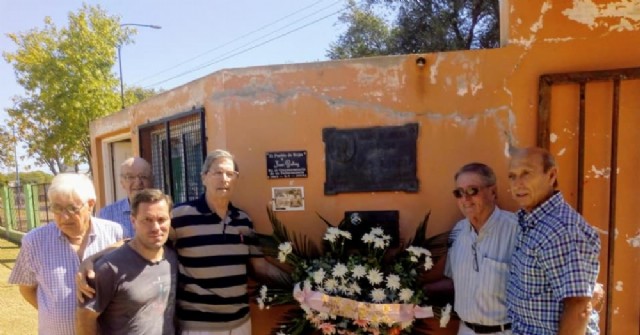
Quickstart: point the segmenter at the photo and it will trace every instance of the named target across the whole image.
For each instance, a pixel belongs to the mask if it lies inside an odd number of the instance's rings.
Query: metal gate
[[[611,70],[541,75],[539,84],[538,145],[549,149],[559,160],[561,190],[583,216],[600,231],[602,245],[599,281],[606,285],[606,304],[600,314],[600,326],[603,334],[640,334],[640,286],[636,284],[640,275],[640,196],[636,193],[640,186],[640,120],[640,67]],[[576,172],[562,173],[567,170]]]

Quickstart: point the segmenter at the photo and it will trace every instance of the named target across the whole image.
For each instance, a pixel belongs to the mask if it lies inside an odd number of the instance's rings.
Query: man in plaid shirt
[[[567,334],[584,335],[599,334],[597,313],[592,309],[590,303],[599,270],[599,262],[600,240],[595,230],[564,199],[561,193],[556,190],[558,169],[552,156],[548,151],[540,148],[519,149],[512,155],[509,168],[511,195],[521,207],[517,214],[521,231],[517,239],[510,269],[510,277],[507,286],[507,305],[514,335],[563,335]]]

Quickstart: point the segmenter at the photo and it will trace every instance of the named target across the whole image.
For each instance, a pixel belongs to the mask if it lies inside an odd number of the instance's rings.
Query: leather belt
[[[463,321],[466,326],[472,330],[477,334],[488,334],[500,332],[508,330],[512,329],[511,328],[511,324],[509,323],[501,325],[483,325],[471,323],[464,321]]]

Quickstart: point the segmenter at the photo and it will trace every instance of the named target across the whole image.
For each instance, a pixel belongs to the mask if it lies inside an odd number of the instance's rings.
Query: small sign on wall
[[[307,178],[307,151],[283,151],[279,152],[266,152],[267,172],[268,179],[291,178]]]
[[[274,211],[300,211],[304,210],[304,187],[272,187],[272,202]]]

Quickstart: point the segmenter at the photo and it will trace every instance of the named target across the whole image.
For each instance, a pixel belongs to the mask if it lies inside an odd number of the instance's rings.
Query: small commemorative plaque
[[[290,178],[307,178],[307,151],[282,151],[278,152],[266,152],[267,172],[267,176],[269,179]]]

